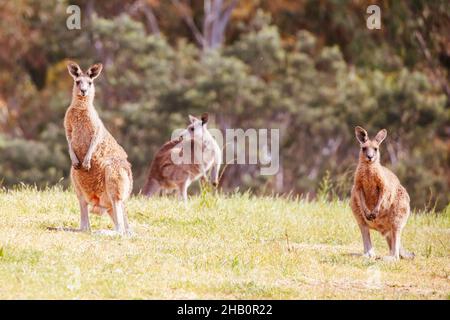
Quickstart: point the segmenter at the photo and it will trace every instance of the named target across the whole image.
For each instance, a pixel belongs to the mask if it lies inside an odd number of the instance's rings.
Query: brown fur
[[[191,145],[191,155],[193,155],[193,146],[195,142],[192,140],[183,142],[181,138],[172,140],[164,144],[156,154],[150,166],[147,182],[142,191],[145,195],[150,196],[159,191],[160,190],[178,190],[181,197],[185,198],[183,193],[187,188],[191,182],[197,180],[201,175],[200,164],[175,164],[172,159],[172,154],[177,153],[181,158],[183,154],[183,145],[187,143]]]
[[[386,136],[386,130],[381,130],[373,140],[370,140],[365,130],[358,126],[355,131],[358,140],[361,146],[359,160],[354,179],[354,183],[351,194],[351,207],[363,237],[365,255],[370,256],[374,255],[370,238],[370,229],[376,230],[386,237],[390,251],[391,256],[396,260],[400,256],[407,259],[413,255],[403,250],[400,243],[401,233],[405,225],[410,214],[410,199],[406,190],[400,183],[395,174],[385,167],[380,164],[380,157],[379,146]]]
[[[74,85],[72,102],[65,115],[64,124],[69,145],[69,154],[73,149],[71,175],[71,179],[80,203],[81,215],[81,230],[90,230],[89,219],[87,215],[87,206],[91,204],[93,213],[108,212],[112,219],[119,233],[128,232],[128,224],[124,207],[124,203],[131,194],[133,181],[130,163],[127,160],[127,154],[103,125],[93,105],[94,90],[92,85],[91,93],[87,96],[81,96],[79,86],[76,81]],[[69,64],[69,71],[77,82],[83,77],[89,80],[89,76],[75,72],[77,65]],[[92,148],[92,156],[89,157],[89,148]],[[92,66],[86,74],[89,75]]]
[[[179,138],[170,141],[164,144],[156,154],[150,166],[147,181],[142,191],[144,195],[151,196],[157,193],[161,190],[178,190],[180,196],[185,202],[187,199],[187,190],[190,184],[202,176],[206,177],[206,171],[212,168],[211,173],[212,184],[216,186],[218,182],[218,172],[220,168],[222,153],[216,142],[208,132],[206,126],[208,115],[204,114],[201,121],[194,117],[190,116],[191,124],[183,133]],[[184,150],[190,150],[190,154],[191,158],[189,163],[176,163],[172,160],[174,155],[182,159]]]

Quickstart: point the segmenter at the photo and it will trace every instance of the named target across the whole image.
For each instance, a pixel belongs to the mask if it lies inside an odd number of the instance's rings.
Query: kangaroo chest
[[[363,181],[362,186],[363,193],[367,207],[371,210],[373,209],[378,201],[380,195],[380,191],[379,180],[376,175],[369,171],[364,171],[360,177],[361,180]]]
[[[211,167],[214,159],[214,150],[211,148],[208,147],[204,148],[202,156],[203,164],[207,171],[210,167]]]
[[[71,119],[72,139],[72,147],[75,153],[79,159],[83,159],[86,154],[88,150],[93,137],[94,137],[96,129],[95,120],[95,115],[91,111],[82,109],[82,110],[73,109],[70,115]]]
[[[209,169],[212,165],[214,161],[215,157],[215,153],[214,140],[213,142],[211,137],[210,139],[206,139],[203,143],[202,150],[202,155],[203,165]]]
[[[185,159],[189,161],[189,164],[202,165],[204,169],[208,170],[211,166],[214,160],[214,150],[212,146],[208,143],[190,140],[179,148],[172,149],[172,152],[175,152],[177,154],[184,155],[184,150],[190,150],[190,159]]]

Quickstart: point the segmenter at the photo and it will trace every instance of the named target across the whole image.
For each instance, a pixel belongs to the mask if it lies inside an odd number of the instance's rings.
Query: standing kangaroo
[[[189,115],[190,125],[183,131],[179,137],[164,144],[156,154],[151,164],[147,181],[142,191],[145,196],[151,196],[163,189],[169,190],[174,189],[178,190],[181,198],[186,202],[187,200],[187,190],[191,183],[195,181],[202,176],[205,177],[207,172],[211,167],[211,181],[214,186],[218,186],[218,177],[222,159],[222,153],[220,148],[207,129],[208,114],[204,113],[200,119]],[[183,152],[189,151],[191,157],[186,161],[179,163],[174,160],[183,158]]]
[[[367,258],[376,256],[372,247],[369,229],[373,229],[378,231],[386,238],[390,251],[390,256],[386,259],[395,260],[402,258],[413,258],[414,254],[405,251],[401,245],[401,234],[404,227],[410,214],[410,199],[406,190],[400,183],[395,174],[385,167],[380,164],[380,154],[379,147],[387,135],[387,131],[384,129],[378,132],[373,140],[369,139],[368,134],[364,129],[358,126],[355,130],[356,137],[360,144],[359,160],[355,175],[353,188],[351,194],[351,207],[361,232],[364,246],[364,254]]]
[[[122,235],[130,232],[124,204],[131,194],[133,181],[130,163],[127,160],[127,154],[105,127],[93,105],[95,90],[93,80],[98,77],[102,69],[102,64],[94,64],[84,74],[78,64],[70,62],[68,66],[69,74],[74,78],[72,101],[65,115],[64,124],[71,162],[71,179],[79,201],[81,216],[80,231],[90,231],[90,226],[88,212],[88,205],[92,205],[92,212],[101,214],[106,211],[113,220],[116,232]]]

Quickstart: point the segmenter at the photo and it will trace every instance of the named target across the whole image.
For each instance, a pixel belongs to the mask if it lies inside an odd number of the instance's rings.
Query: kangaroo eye
[[[88,82],[89,85],[92,85],[92,82]]]
[[[365,147],[363,147],[362,150],[364,152],[368,149]]]
[[[378,148],[374,148],[375,152],[379,151],[378,150]]]
[[[78,86],[80,84],[80,80],[77,80],[76,83]]]
[[[191,131],[193,132],[194,131],[194,127],[191,127],[190,130]]]

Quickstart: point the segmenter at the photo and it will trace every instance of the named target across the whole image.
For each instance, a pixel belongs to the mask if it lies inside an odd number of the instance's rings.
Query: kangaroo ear
[[[101,63],[98,63],[93,65],[88,69],[87,74],[91,79],[93,79],[97,78],[100,74],[102,70],[103,67]]]
[[[193,123],[197,121],[201,121],[195,117],[191,115],[189,115],[189,120],[192,124]]]
[[[368,139],[368,134],[366,130],[359,126],[355,127],[355,135],[357,139],[360,143],[365,143]]]
[[[374,140],[376,140],[378,144],[381,144],[387,136],[387,130],[385,129],[383,129],[379,131],[375,137]]]
[[[201,117],[202,125],[205,125],[208,121],[209,116],[208,113],[203,113]]]
[[[67,65],[68,71],[70,75],[74,78],[76,78],[82,75],[82,71],[78,64],[74,62],[69,62]]]

